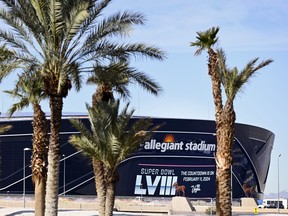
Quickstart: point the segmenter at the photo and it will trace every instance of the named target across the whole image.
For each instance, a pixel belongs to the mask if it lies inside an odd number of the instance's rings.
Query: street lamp
[[[25,162],[25,152],[31,150],[30,148],[24,148],[23,151],[23,204],[25,209],[25,196],[26,190],[25,192],[26,188],[26,184],[24,183],[26,183],[25,178],[26,180],[25,165],[26,165]]]
[[[65,177],[66,179],[66,166],[65,161],[66,157],[65,159],[65,154],[61,155],[63,156],[63,165],[64,163],[63,167],[64,165],[63,172],[63,196],[65,197],[66,188],[65,187],[66,181]]]
[[[278,215],[279,213],[279,195],[280,191],[279,186],[280,185],[279,182],[280,181],[279,178],[279,172],[280,174],[279,167],[279,160],[281,156],[281,154],[279,154],[278,157],[278,202],[277,206],[278,210]]]

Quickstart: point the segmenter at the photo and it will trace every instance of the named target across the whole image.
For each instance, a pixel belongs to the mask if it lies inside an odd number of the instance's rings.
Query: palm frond
[[[117,93],[125,99],[129,99],[130,93],[128,87],[129,84],[137,84],[147,91],[157,96],[162,90],[158,83],[156,82],[147,75],[145,73],[137,71],[137,69],[129,66],[127,62],[112,62],[108,65],[99,65],[99,64],[94,67],[94,72],[89,76],[87,80],[87,84],[92,84],[100,86],[100,85],[104,85],[108,87]]]
[[[7,113],[10,118],[16,111],[19,111],[25,108],[26,107],[28,107],[30,103],[29,102],[28,98],[21,98],[19,101],[19,102],[12,104],[10,108],[9,108]]]
[[[203,32],[197,32],[197,36],[196,39],[198,39],[194,42],[192,42],[191,41],[190,46],[194,46],[198,47],[198,48],[195,53],[195,55],[200,55],[202,52],[203,51],[210,48],[217,43],[218,39],[217,35],[220,29],[219,27],[213,27]]]
[[[71,41],[71,40],[75,35],[79,33],[79,30],[82,25],[83,25],[83,21],[86,20],[89,15],[88,13],[89,3],[89,2],[84,1],[80,4],[76,4],[69,14],[70,17],[68,21],[66,24],[67,32],[66,30],[67,36],[64,38],[67,38],[67,41]]]
[[[25,44],[21,39],[20,35],[16,33],[7,32],[3,31],[0,30],[0,38],[4,41],[12,47],[10,48],[14,48],[25,53],[30,55],[30,53],[27,48]]]
[[[59,41],[60,43],[58,36],[61,36],[62,34],[61,29],[63,29],[63,25],[64,25],[62,18],[62,12],[61,7],[62,5],[60,1],[56,0],[51,0],[49,5],[50,9],[49,7],[50,14],[49,12],[50,23],[49,23],[52,39],[53,37],[53,44],[57,46],[53,48],[55,48],[59,46]]]
[[[12,51],[6,48],[5,45],[2,45],[0,48],[0,83],[2,79],[7,76],[15,69],[17,69],[20,64],[20,62],[16,61],[17,62],[13,62],[15,57],[15,53]]]
[[[101,20],[101,22],[98,22],[96,28],[93,28],[90,35],[86,40],[86,44],[90,45],[99,43],[101,41],[114,36],[124,36],[128,35],[132,28],[132,25],[139,24],[143,25],[145,20],[143,15],[140,13],[133,13],[126,11],[125,11],[121,13],[120,12],[113,14],[108,17]]]
[[[75,90],[78,91],[81,89],[82,85],[83,76],[82,75],[80,71],[81,71],[80,66],[77,62],[71,62],[73,63],[69,64],[69,72],[73,82]]]
[[[273,62],[273,60],[269,59],[264,61],[257,65],[256,64],[259,59],[260,58],[255,58],[248,62],[244,68],[240,72],[237,67],[235,67],[231,69],[227,67],[226,62],[226,58],[225,54],[223,50],[219,49],[220,50],[217,50],[218,61],[217,66],[217,73],[218,71],[220,78],[221,76],[221,82],[224,88],[227,98],[231,101],[233,101],[236,95],[239,91],[241,91],[243,85],[249,82],[250,79],[254,76],[257,71]]]
[[[8,113],[11,117],[15,111],[17,111],[21,110],[25,107],[29,106],[31,104],[40,104],[41,100],[45,99],[47,97],[42,90],[43,81],[42,80],[38,73],[33,71],[37,70],[37,67],[36,67],[32,65],[32,66],[26,68],[24,73],[20,75],[18,75],[18,79],[13,90],[9,90],[3,91],[8,94],[12,97],[18,99],[18,102],[12,105],[8,112]]]
[[[158,95],[163,91],[159,84],[144,73],[142,72],[133,71],[128,75],[132,78],[131,79],[135,81],[135,83],[139,84],[143,89],[153,94],[154,95]]]
[[[38,19],[37,19],[44,27],[44,28],[48,29],[48,25],[46,16],[45,11],[46,6],[47,8],[47,1],[31,0],[31,3],[36,14]]]
[[[84,20],[82,27],[79,33],[79,36],[82,37],[82,35],[88,32],[90,32],[90,30],[93,30],[95,26],[95,20],[101,15],[103,11],[111,2],[111,0],[100,0],[102,1],[97,1],[93,2],[93,3],[89,8],[89,17],[86,17],[88,18]]]
[[[87,157],[95,157],[97,158],[101,156],[99,151],[97,151],[97,145],[96,145],[84,136],[73,135],[71,136],[70,136],[68,141],[78,150],[82,152],[81,153]]]
[[[126,104],[121,111],[119,110],[120,100],[110,101],[108,102],[110,103],[100,102],[94,107],[90,107],[87,105],[89,115],[90,127],[92,135],[90,133],[86,133],[88,129],[84,129],[76,125],[81,133],[80,135],[73,135],[73,139],[69,139],[75,147],[87,152],[84,154],[95,158],[97,154],[97,159],[101,160],[105,165],[113,170],[117,169],[121,161],[134,151],[140,148],[140,143],[149,138],[151,135],[158,127],[152,127],[152,123],[151,119],[141,119],[131,124],[131,118],[135,110],[129,110],[129,104]],[[72,120],[79,123],[79,120]],[[94,145],[94,150],[90,149]]]
[[[86,137],[89,139],[93,139],[93,135],[90,130],[86,127],[82,121],[78,119],[71,118],[70,121],[74,128],[78,130],[81,134],[81,136]]]
[[[113,50],[109,50],[111,51],[111,56],[113,56],[117,58],[120,58],[129,59],[130,56],[134,56],[135,58],[139,57],[143,58],[143,57],[160,60],[164,60],[166,57],[165,58],[165,53],[155,46],[149,46],[143,43],[136,43],[134,44],[120,44],[122,45],[117,44],[113,53]]]
[[[261,69],[265,67],[274,61],[271,59],[265,60],[260,63],[257,65],[255,65],[259,59],[260,58],[255,58],[246,64],[245,68],[241,70],[239,74],[235,80],[235,85],[239,91],[241,88],[245,83],[249,83],[250,79]]]
[[[33,43],[36,41],[40,42],[39,41],[40,32],[39,28],[41,28],[38,23],[35,23],[35,18],[32,22],[29,18],[34,16],[34,14],[32,14],[28,19],[28,16],[30,12],[26,10],[25,9],[30,5],[25,2],[22,7],[13,6],[11,10],[11,11],[8,12],[4,9],[0,10],[0,18],[8,25],[9,25],[11,29],[12,27],[13,33],[1,30],[1,37],[11,45],[18,49],[21,49],[21,51],[26,53],[32,56],[36,53],[41,56],[41,51],[40,53]],[[37,34],[31,34],[30,28],[35,28],[36,25],[37,27]],[[32,48],[33,46],[33,52],[28,48],[28,43]]]
[[[7,131],[11,129],[12,127],[12,125],[2,125],[4,124],[0,125],[0,134],[2,134]]]

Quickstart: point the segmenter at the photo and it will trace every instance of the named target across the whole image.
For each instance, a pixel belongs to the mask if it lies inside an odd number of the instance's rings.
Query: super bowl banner
[[[185,137],[186,134],[176,135],[169,134],[163,135],[161,134],[142,144],[140,151],[133,155],[120,165],[120,181],[117,188],[117,195],[122,196],[175,196],[177,195],[189,197],[208,197],[215,196],[215,167],[214,154],[216,150],[216,145],[210,135],[205,141],[202,134],[200,139],[194,135],[192,140]],[[177,135],[182,139],[176,139]],[[161,135],[163,136],[161,140]]]

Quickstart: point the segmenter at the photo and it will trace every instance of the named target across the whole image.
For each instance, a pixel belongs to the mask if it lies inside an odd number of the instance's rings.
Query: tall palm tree
[[[216,165],[216,213],[220,216],[228,216],[232,215],[231,190],[231,176],[232,154],[232,148],[235,131],[235,127],[236,115],[233,103],[236,95],[240,91],[244,84],[246,84],[257,71],[271,63],[271,59],[266,60],[256,65],[258,58],[255,58],[246,65],[243,70],[239,71],[236,67],[231,69],[226,66],[226,58],[223,50],[214,51],[212,47],[217,43],[218,39],[217,34],[220,28],[216,27],[203,32],[197,32],[197,41],[192,43],[191,46],[195,46],[199,48],[194,54],[199,55],[203,51],[207,51],[209,56],[208,69],[208,73],[212,81],[212,89],[215,108],[215,114],[217,141],[217,149],[215,157]],[[223,98],[221,90],[221,86],[224,87],[226,98],[225,104],[223,104]]]
[[[48,138],[48,132],[46,116],[41,107],[40,103],[45,97],[41,88],[43,83],[41,81],[41,77],[34,73],[28,72],[19,77],[19,79],[15,86],[15,89],[8,91],[3,91],[9,94],[13,97],[19,99],[19,102],[12,105],[8,112],[9,116],[12,116],[15,112],[20,110],[31,105],[33,106],[33,120],[32,124],[33,128],[33,150],[31,162],[32,176],[32,180],[34,184],[35,204],[34,202],[36,216],[44,216],[45,206],[45,197],[47,174],[47,168]]]
[[[131,57],[145,56],[149,58],[162,60],[164,56],[163,52],[156,47],[150,46],[143,43],[131,43],[133,44],[120,43],[119,40],[109,40],[112,38],[126,36],[131,29],[131,25],[144,24],[144,18],[142,14],[129,12],[125,11],[112,14],[107,17],[103,16],[104,9],[108,7],[112,0],[100,0],[96,1],[84,0],[73,0],[29,1],[0,0],[1,5],[0,14],[0,19],[6,23],[11,28],[0,29],[0,39],[7,43],[14,52],[17,60],[22,62],[24,67],[31,65],[36,65],[41,68],[41,74],[44,84],[44,91],[49,97],[51,119],[50,120],[50,133],[48,159],[48,170],[46,200],[46,209],[45,214],[50,215],[57,215],[58,201],[59,175],[60,153],[60,137],[59,135],[63,104],[63,98],[67,96],[70,89],[74,86],[77,91],[81,86],[81,72],[92,72],[94,63],[103,62],[112,58],[122,60],[127,60]]]
[[[151,128],[152,124],[151,119],[140,119],[132,124],[130,120],[135,110],[128,111],[128,104],[120,113],[119,108],[119,100],[115,101],[105,102],[99,102],[96,106],[92,107],[87,106],[91,128],[86,128],[84,124],[78,119],[71,119],[73,126],[82,133],[79,135],[72,135],[68,141],[79,150],[81,150],[83,154],[92,159],[100,160],[103,164],[106,188],[105,212],[101,212],[100,216],[110,216],[113,214],[113,210],[115,198],[115,186],[119,179],[118,168],[120,164],[128,155],[137,150],[142,142],[150,137],[152,132],[157,128],[155,127]],[[94,175],[97,175],[96,170],[94,170]]]

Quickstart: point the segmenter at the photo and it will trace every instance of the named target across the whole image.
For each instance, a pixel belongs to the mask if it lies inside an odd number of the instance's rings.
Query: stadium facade
[[[215,198],[215,175],[216,169],[214,157],[217,146],[215,132],[215,122],[207,120],[173,119],[163,118],[153,118],[153,124],[164,124],[158,131],[154,133],[152,138],[141,145],[138,151],[128,157],[119,167],[120,179],[117,185],[116,192],[118,196],[143,196],[168,197],[175,196],[175,190],[173,186],[175,182],[186,187],[186,196],[193,198]],[[233,148],[232,182],[233,198],[248,197],[262,198],[268,174],[274,138],[274,134],[268,130],[256,126],[241,124],[236,124],[236,131]],[[31,180],[31,171],[29,167],[32,147],[32,130],[31,117],[17,117],[9,119],[1,118],[1,124],[13,125],[12,129],[0,135],[1,162],[0,193],[23,194],[23,178],[25,175],[25,193],[33,193],[33,186]],[[83,156],[67,142],[69,136],[78,132],[72,127],[69,118],[79,118],[89,127],[88,116],[72,115],[63,117],[61,127],[61,148],[60,181],[59,194],[80,195],[95,195],[95,188],[92,167],[89,159]],[[133,117],[132,122],[138,119]]]

